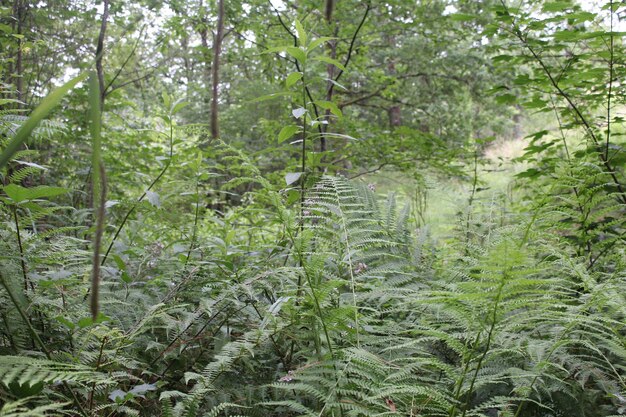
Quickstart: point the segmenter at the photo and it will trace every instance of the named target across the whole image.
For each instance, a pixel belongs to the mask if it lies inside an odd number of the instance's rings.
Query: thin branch
[[[107,90],[110,88],[120,75],[123,70],[129,62],[134,55],[140,41],[142,37],[143,32],[146,26],[145,24],[141,29],[138,37],[131,51],[125,60],[112,78],[106,86],[103,91],[103,95],[106,97],[109,93]]]
[[[103,58],[104,46],[104,41],[107,27],[107,23],[109,14],[109,0],[104,0],[104,6],[100,30],[98,38],[96,53],[96,68],[100,90],[100,95],[101,107],[104,102],[105,96],[105,91],[104,74],[102,62]]]

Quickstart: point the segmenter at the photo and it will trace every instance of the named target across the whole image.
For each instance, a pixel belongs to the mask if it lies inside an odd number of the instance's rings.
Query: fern
[[[31,404],[34,398],[25,398],[5,403],[0,410],[0,417],[47,417],[64,415],[63,408],[69,404],[67,403],[50,403],[33,407]]]
[[[15,383],[22,385],[26,384],[33,385],[41,382],[48,383],[59,381],[70,381],[84,383],[92,383],[109,385],[115,383],[109,377],[84,366],[73,364],[64,363],[41,359],[29,358],[21,356],[0,356],[0,379],[6,386]]]

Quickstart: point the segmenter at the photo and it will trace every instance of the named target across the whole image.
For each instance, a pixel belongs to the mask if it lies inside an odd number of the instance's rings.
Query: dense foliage
[[[626,161],[624,133],[625,6],[618,2],[530,1],[299,1],[62,0],[54,1],[0,0],[0,416],[480,416],[617,416],[626,414]],[[524,149],[508,158],[501,149],[520,145]]]

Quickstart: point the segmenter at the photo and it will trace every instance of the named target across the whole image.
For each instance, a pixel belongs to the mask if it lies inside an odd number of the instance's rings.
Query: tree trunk
[[[17,43],[17,49],[15,65],[15,70],[12,77],[15,81],[16,91],[16,98],[21,102],[24,102],[25,93],[24,90],[23,67],[23,41],[24,23],[26,16],[26,5],[24,0],[15,0],[13,4],[13,15],[15,19],[15,23],[14,30],[18,40]],[[17,107],[22,107],[21,103]]]
[[[213,50],[212,81],[211,120],[211,138],[214,140],[219,138],[218,104],[219,92],[219,67],[222,44],[224,28],[224,0],[218,0],[218,11],[217,32],[214,43]]]

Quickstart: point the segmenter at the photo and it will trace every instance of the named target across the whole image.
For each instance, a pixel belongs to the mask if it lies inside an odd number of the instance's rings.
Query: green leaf
[[[288,88],[294,85],[297,81],[301,79],[303,75],[301,72],[295,72],[288,75],[285,81],[286,87]]]
[[[515,103],[517,101],[517,97],[515,95],[511,94],[504,94],[497,96],[495,99],[498,104],[505,104],[503,105],[511,104]]]
[[[19,398],[25,398],[34,396],[38,394],[42,391],[44,387],[44,383],[41,381],[31,385],[32,384],[28,382],[24,382],[23,385],[16,381],[15,381],[7,385],[12,394]],[[14,413],[9,415],[15,415]]]
[[[304,50],[298,47],[286,47],[286,52],[298,61],[304,64],[306,61],[306,54]]]
[[[314,58],[312,58],[318,61],[324,62],[335,66],[341,70],[344,71],[346,70],[345,66],[335,59],[325,56],[318,56]]]
[[[461,21],[459,22],[473,21],[477,19],[477,16],[471,14],[461,13],[455,13],[450,15],[449,14],[449,19],[453,21]]]
[[[91,325],[101,323],[106,321],[110,321],[110,317],[107,316],[100,312],[97,317],[96,320],[93,320],[92,317],[85,317],[79,320],[77,324],[80,328],[83,328],[91,326]]]
[[[51,197],[67,193],[69,190],[65,188],[61,187],[39,186],[30,188],[26,188],[15,184],[9,184],[3,188],[4,191],[15,203],[47,197]]]
[[[0,155],[0,169],[4,167],[19,148],[26,140],[42,120],[49,115],[52,110],[58,105],[62,98],[80,82],[87,77],[88,73],[83,73],[71,80],[48,95],[34,111],[16,133],[12,140],[9,142],[4,150]]]
[[[124,271],[126,270],[126,265],[124,261],[119,255],[115,254],[111,256],[114,261],[116,264],[119,270]]]
[[[559,31],[554,34],[554,39],[557,41],[573,41],[581,39],[581,35],[585,34],[578,31],[566,30],[562,30],[564,31]]]
[[[170,108],[171,106],[171,99],[169,95],[166,91],[163,91],[162,93],[162,97],[163,103],[165,108]]]
[[[126,283],[129,284],[132,282],[132,278],[124,271],[121,275],[121,280]]]
[[[77,326],[73,323],[68,319],[62,316],[56,316],[55,319],[67,327],[71,330],[72,330]]]
[[[294,135],[300,130],[299,126],[293,125],[289,125],[282,128],[278,136],[278,143],[281,143],[290,138]]]
[[[286,204],[288,206],[300,200],[300,193],[298,190],[292,189],[287,192],[285,205]]]
[[[171,114],[173,115],[177,113],[185,107],[191,103],[183,101],[182,101],[177,103],[176,103],[172,109]]]
[[[326,42],[337,38],[329,37],[321,37],[311,41],[311,42],[307,47],[307,54],[314,50],[315,49],[320,45]]]
[[[318,100],[313,103],[320,107],[326,110],[330,110],[330,112],[338,117],[342,117],[343,115],[341,111],[338,107],[334,102],[321,100]]]
[[[546,2],[543,6],[542,11],[545,12],[560,12],[565,11],[573,7],[573,5],[571,1],[556,1],[552,2]]]
[[[535,168],[530,168],[525,171],[519,173],[514,176],[517,178],[528,178],[533,179],[538,177],[542,175],[542,171],[539,170]]]
[[[305,46],[307,43],[307,36],[305,31],[300,21],[296,19],[294,23],[299,41],[300,46]]]

